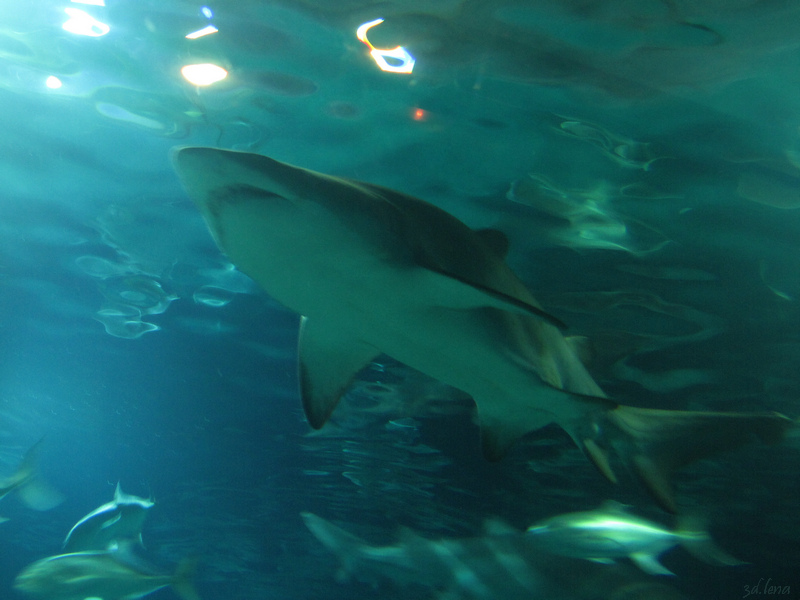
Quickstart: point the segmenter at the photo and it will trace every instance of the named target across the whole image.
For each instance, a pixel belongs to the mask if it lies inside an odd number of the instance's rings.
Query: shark
[[[502,458],[520,437],[554,423],[564,429],[609,481],[618,481],[611,462],[616,455],[637,474],[664,510],[677,511],[670,475],[683,465],[756,440],[776,444],[795,422],[776,412],[735,413],[665,410],[623,405],[605,396],[564,335],[565,323],[545,310],[505,261],[510,240],[497,229],[472,229],[454,216],[424,200],[377,185],[324,174],[252,153],[206,147],[178,147],[171,150],[171,161],[185,189],[199,209],[216,243],[232,262],[277,301],[300,315],[298,350],[300,392],[307,421],[316,430],[323,426],[359,371],[383,354],[470,395],[476,404],[483,454],[492,461]]]
[[[116,487],[113,500],[97,508],[78,521],[68,533],[63,544],[63,548],[66,553],[72,553],[80,551],[105,550],[113,543],[128,540],[132,540],[143,546],[141,530],[148,511],[155,503],[151,500],[142,498],[129,494],[124,494],[119,483]]]
[[[649,577],[633,567],[622,564],[600,564],[575,558],[554,555],[538,548],[528,535],[497,519],[488,519],[480,535],[460,538],[429,538],[409,529],[402,529],[396,541],[388,545],[373,545],[344,529],[312,513],[304,512],[301,516],[306,526],[318,541],[338,558],[341,566],[337,574],[337,580],[346,581],[351,578],[376,586],[388,580],[402,587],[414,588],[414,597],[431,597],[440,600],[529,600],[533,598],[546,598],[556,600],[596,600],[601,599],[654,600],[681,600],[685,597],[661,579]]]

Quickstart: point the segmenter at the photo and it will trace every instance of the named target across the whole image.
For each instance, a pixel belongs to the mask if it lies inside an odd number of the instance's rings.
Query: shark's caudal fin
[[[694,461],[736,448],[757,440],[770,444],[779,443],[796,422],[778,413],[733,413],[676,411],[640,408],[621,405],[607,412],[592,427],[592,431],[603,431],[603,438],[587,436],[576,439],[586,454],[610,480],[615,481],[608,460],[607,443],[611,445],[642,481],[663,509],[674,514],[677,510],[670,478],[675,470]]]

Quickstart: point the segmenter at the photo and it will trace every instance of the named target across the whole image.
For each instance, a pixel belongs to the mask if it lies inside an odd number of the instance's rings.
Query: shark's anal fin
[[[771,444],[780,441],[790,429],[796,426],[794,421],[778,413],[732,413],[675,411],[641,408],[621,405],[606,414],[606,423],[613,432],[615,447],[644,483],[662,508],[674,514],[677,510],[670,478],[673,471],[694,461],[736,448],[756,440]]]
[[[300,325],[299,346],[298,351],[301,393],[304,410],[309,423],[315,429],[321,428],[327,421],[342,395],[357,373],[378,356],[379,352],[374,348],[322,323],[312,322],[302,316]]]

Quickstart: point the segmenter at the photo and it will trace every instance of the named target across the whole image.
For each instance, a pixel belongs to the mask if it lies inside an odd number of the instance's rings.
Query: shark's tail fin
[[[182,560],[178,565],[171,584],[173,589],[182,600],[200,600],[200,597],[196,590],[193,582],[197,568],[198,561],[197,558],[190,557]]]
[[[620,405],[615,408],[601,413],[595,412],[589,433],[585,436],[577,432],[571,432],[587,455],[608,478],[615,481],[608,459],[607,443],[612,446],[645,484],[662,508],[674,514],[677,510],[670,478],[673,471],[691,462],[739,447],[755,440],[773,444],[783,439],[789,429],[795,426],[794,421],[778,413],[733,413],[676,411],[640,408]]]
[[[680,517],[676,534],[680,537],[682,546],[697,559],[714,566],[734,566],[748,564],[732,556],[720,548],[712,539],[708,532],[705,520],[695,516],[689,517]]]
[[[345,580],[355,573],[357,559],[361,548],[366,546],[366,542],[360,538],[310,512],[302,512],[301,516],[306,526],[317,539],[327,548],[338,557],[341,562],[341,570],[336,579]]]
[[[3,495],[14,491],[23,503],[36,510],[43,511],[53,508],[64,500],[64,496],[42,479],[39,473],[39,460],[41,452],[42,439],[28,449],[15,473],[0,484]]]

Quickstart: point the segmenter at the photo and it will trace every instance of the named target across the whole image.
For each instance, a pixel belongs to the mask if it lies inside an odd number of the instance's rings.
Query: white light
[[[46,79],[45,84],[49,89],[57,89],[62,87],[62,83],[60,79],[54,76],[50,76]]]
[[[369,29],[377,25],[382,23],[385,19],[380,18],[369,22],[364,23],[358,28],[356,33],[359,40],[367,45],[372,48],[371,43],[367,40],[366,33]]]
[[[226,78],[228,73],[225,69],[213,64],[203,64],[187,65],[182,68],[181,72],[185,79],[191,83],[198,86],[207,86],[220,81]]]
[[[382,23],[384,20],[380,18],[363,24],[359,26],[356,32],[357,38],[369,47],[371,55],[381,70],[388,72],[402,73],[411,74],[415,63],[415,60],[404,47],[398,46],[393,49],[385,50],[377,49],[371,44],[367,38],[367,31],[371,28]],[[389,64],[384,58],[389,58],[398,60],[400,64]]]
[[[208,19],[212,18],[213,14],[213,13],[209,7],[205,6],[201,9],[202,14]]]
[[[381,50],[373,48],[370,53],[380,69],[387,72],[404,73],[411,74],[416,60],[410,55],[404,47],[399,46],[391,50]],[[387,62],[384,57],[400,60],[400,64],[392,65]]]
[[[99,37],[107,34],[110,30],[109,25],[96,20],[83,10],[68,7],[64,9],[65,13],[71,18],[62,25],[64,30],[74,34],[95,37]]]
[[[195,39],[211,34],[215,33],[219,30],[211,24],[199,30],[186,35],[185,37],[188,39]]]

